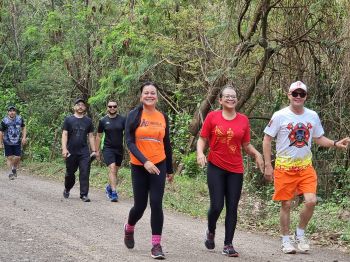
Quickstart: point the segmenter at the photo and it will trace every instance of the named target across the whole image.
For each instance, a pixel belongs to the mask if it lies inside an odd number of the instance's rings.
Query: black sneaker
[[[160,244],[157,244],[153,246],[151,250],[151,257],[155,259],[165,259],[165,256],[162,250],[162,248]]]
[[[68,199],[70,194],[68,190],[64,189],[63,193],[63,197],[67,199],[67,197]]]
[[[16,168],[12,168],[12,174],[15,176],[13,177],[17,177],[17,172]]]
[[[128,232],[126,229],[126,224],[124,224],[124,243],[128,249],[130,249],[134,248],[135,243],[134,238],[134,232],[132,231],[133,232]]]
[[[90,163],[92,163],[96,158],[96,153],[94,152],[93,151],[90,155]]]
[[[80,199],[84,202],[91,202],[91,200],[87,197],[89,196],[81,196]]]
[[[225,245],[223,249],[222,254],[230,257],[238,257],[239,255],[240,254],[236,251],[235,250],[232,244],[228,245]]]
[[[206,234],[205,244],[206,248],[211,250],[215,248],[215,240],[214,242],[215,237],[215,233],[210,233],[208,229],[207,229],[205,234]]]
[[[11,173],[8,175],[9,179],[10,180],[14,180],[15,178],[14,174],[12,173]]]

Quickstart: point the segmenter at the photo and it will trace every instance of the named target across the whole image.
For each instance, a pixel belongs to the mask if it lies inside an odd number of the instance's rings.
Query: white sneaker
[[[294,238],[295,242],[297,245],[298,249],[302,252],[308,252],[310,249],[310,242],[305,235],[301,236],[296,236],[295,234]]]
[[[288,254],[294,254],[296,253],[296,249],[295,248],[292,244],[291,241],[285,241],[283,242],[282,243],[281,248],[283,253]]]

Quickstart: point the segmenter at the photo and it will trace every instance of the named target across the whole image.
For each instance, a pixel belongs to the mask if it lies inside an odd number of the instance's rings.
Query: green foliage
[[[173,153],[175,158],[177,159],[181,159],[184,154],[186,153],[189,139],[190,139],[190,134],[188,128],[189,124],[191,120],[192,116],[186,113],[181,113],[183,114],[179,114],[175,115],[169,114],[169,121],[171,124],[170,128],[171,132],[171,140],[173,147]]]
[[[183,157],[182,162],[184,165],[184,172],[183,170],[184,175],[188,176],[189,177],[199,177],[204,176],[204,172],[202,168],[197,164],[196,155],[196,154],[197,153],[193,152]]]
[[[7,106],[15,104],[14,105],[20,109],[20,105],[17,104],[19,103],[15,103],[19,100],[18,99],[14,90],[9,88],[9,89],[0,90],[0,108],[4,111],[6,112],[7,110]]]
[[[244,175],[245,182],[244,185],[244,189],[248,192],[252,194],[254,194],[265,200],[270,200],[273,194],[274,190],[273,184],[265,181],[263,175],[258,170],[254,169],[247,173],[247,171]]]
[[[209,206],[209,202],[208,189],[206,183],[206,176],[199,176],[192,178],[183,175],[181,176],[176,176],[173,184],[167,186],[165,196],[164,195],[165,206],[196,217],[205,217],[207,210]]]
[[[274,54],[263,71],[260,82],[257,77],[266,50],[262,46],[262,22],[258,21],[256,30],[252,31],[251,38],[241,39],[239,33],[247,37],[260,1],[187,1],[181,0],[139,1],[131,8],[128,1],[72,1],[66,0],[52,1],[48,4],[37,0],[22,1],[3,1],[1,7],[0,36],[0,106],[3,110],[8,103],[16,103],[28,125],[29,144],[26,149],[26,157],[42,161],[58,156],[60,149],[59,137],[64,116],[71,113],[71,101],[78,96],[84,96],[90,103],[89,113],[95,124],[105,109],[106,98],[112,97],[117,98],[120,112],[125,113],[138,103],[137,87],[141,81],[151,79],[161,86],[160,109],[168,113],[171,120],[171,136],[176,164],[184,163],[186,175],[196,177],[204,172],[197,167],[189,142],[191,138],[188,127],[196,111],[214,86],[222,85],[228,81],[235,83],[240,97],[251,94],[240,110],[250,116],[269,118],[273,112],[288,104],[285,93],[290,82],[296,79],[304,80],[310,88],[307,105],[319,113],[330,138],[347,135],[346,125],[350,117],[346,107],[349,103],[349,90],[346,77],[350,71],[347,61],[349,56],[349,6],[347,1],[324,1],[308,0],[301,6],[294,1],[279,3],[270,10],[267,19],[266,39],[269,48],[275,48]],[[345,170],[331,171],[334,181],[327,190],[321,188],[322,197],[331,195],[337,202],[347,195],[348,190]],[[271,194],[271,186],[265,186],[258,172],[254,169],[246,178],[250,192],[257,191],[264,198]],[[253,120],[252,125],[252,143],[261,151],[262,130],[266,124],[265,120]],[[334,155],[316,148],[314,152],[315,157],[327,159],[334,166],[346,166],[333,161],[331,157],[348,158],[348,153]],[[253,47],[246,53],[238,48],[248,42]],[[246,14],[239,20],[243,5],[250,3]],[[236,31],[240,22],[241,32]],[[212,109],[216,107],[215,102],[210,105]]]
[[[347,169],[342,166],[337,166],[334,171],[332,175],[333,182],[335,186],[333,188],[331,197],[337,202],[341,202],[345,199],[350,197],[350,168]]]

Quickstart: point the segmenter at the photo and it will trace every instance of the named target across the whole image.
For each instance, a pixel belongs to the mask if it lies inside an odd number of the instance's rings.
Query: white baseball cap
[[[292,83],[289,88],[289,92],[292,92],[298,89],[301,89],[305,91],[306,92],[307,92],[307,88],[305,84],[304,83],[300,81],[295,81],[297,82]]]

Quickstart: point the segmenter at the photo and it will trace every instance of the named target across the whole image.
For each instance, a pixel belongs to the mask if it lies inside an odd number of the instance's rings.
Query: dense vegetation
[[[194,143],[203,118],[211,110],[217,108],[216,98],[219,91],[226,83],[233,83],[238,91],[239,99],[238,109],[251,118],[253,142],[261,151],[262,131],[273,112],[287,104],[286,91],[290,83],[296,80],[302,80],[309,86],[310,94],[307,106],[319,112],[328,137],[337,139],[349,135],[350,62],[350,3],[346,0],[161,0],[155,1],[137,0],[2,0],[0,5],[0,108],[5,112],[6,104],[15,103],[27,122],[29,141],[25,151],[26,158],[35,161],[50,161],[60,156],[60,138],[63,119],[71,110],[73,100],[77,97],[84,97],[90,101],[89,114],[95,122],[104,114],[106,100],[111,97],[117,98],[121,113],[125,114],[138,103],[137,89],[141,81],[150,79],[160,84],[161,109],[170,114],[176,164],[178,171],[194,177],[203,172],[195,165]],[[320,176],[320,196],[341,203],[350,197],[349,152],[339,152],[314,147],[315,163]],[[248,169],[246,180],[247,188],[265,197],[270,196],[270,188],[266,186],[247,158]]]

